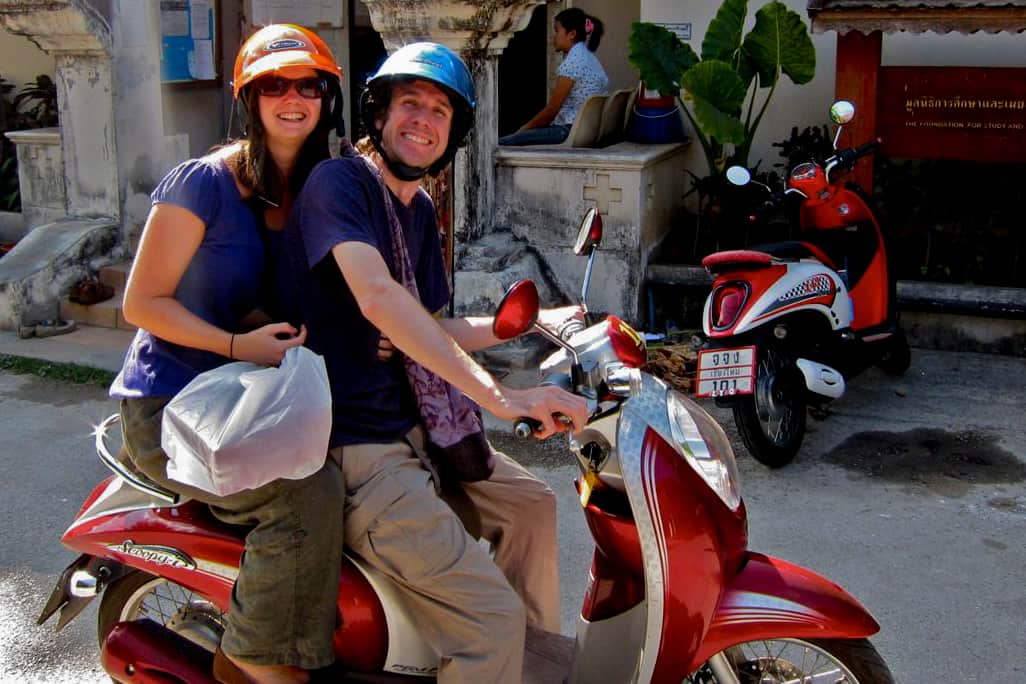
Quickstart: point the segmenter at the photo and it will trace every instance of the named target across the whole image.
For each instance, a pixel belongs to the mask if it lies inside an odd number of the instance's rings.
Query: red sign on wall
[[[1026,162],[1026,69],[1015,68],[943,67],[882,67],[879,74],[877,122],[878,134],[883,140],[882,153],[892,157],[937,158],[990,162]]]

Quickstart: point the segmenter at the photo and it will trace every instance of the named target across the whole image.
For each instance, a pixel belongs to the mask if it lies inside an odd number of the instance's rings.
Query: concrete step
[[[121,262],[123,263],[113,264],[103,267],[99,271],[99,281],[120,291],[124,291],[131,266],[131,262]]]
[[[122,308],[123,296],[123,290],[116,288],[114,297],[105,301],[90,305],[85,305],[73,302],[67,299],[62,300],[60,304],[60,318],[74,320],[80,325],[133,331],[137,328],[124,320]]]
[[[78,324],[95,327],[135,331],[136,327],[125,321],[122,310],[123,296],[132,262],[122,262],[99,268],[98,278],[101,283],[114,288],[114,296],[110,299],[91,305],[84,305],[65,299],[60,302],[60,318],[75,320]]]

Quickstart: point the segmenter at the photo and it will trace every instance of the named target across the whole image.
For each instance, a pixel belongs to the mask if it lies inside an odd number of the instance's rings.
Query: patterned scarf
[[[469,398],[442,378],[407,356],[403,355],[404,366],[419,409],[423,425],[427,433],[427,453],[442,479],[454,479],[465,482],[484,480],[491,476],[494,464],[491,448],[486,441],[479,407]],[[393,197],[379,170],[371,161],[364,156],[364,160],[379,183],[391,231],[393,259],[393,276],[420,302],[420,298],[403,231],[393,204]]]

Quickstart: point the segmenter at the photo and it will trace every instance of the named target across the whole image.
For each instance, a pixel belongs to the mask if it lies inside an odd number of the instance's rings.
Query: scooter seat
[[[743,267],[756,267],[763,266],[767,267],[773,264],[775,259],[771,254],[753,250],[729,250],[711,254],[702,259],[702,265],[712,274]]]

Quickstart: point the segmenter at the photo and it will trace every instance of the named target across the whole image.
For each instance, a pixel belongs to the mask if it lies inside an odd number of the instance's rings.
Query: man
[[[495,344],[490,318],[436,319],[450,298],[432,203],[419,184],[425,173],[436,173],[449,163],[473,124],[474,92],[470,72],[455,53],[441,45],[419,42],[396,51],[369,81],[360,112],[376,151],[368,157],[347,156],[321,164],[310,176],[292,214],[287,238],[293,262],[301,272],[298,296],[309,331],[308,345],[326,358],[335,409],[331,444],[339,449],[347,490],[345,536],[350,548],[398,582],[424,636],[440,655],[439,682],[520,682],[526,624],[555,632],[560,629],[554,497],[546,486],[509,458],[494,453],[494,471],[488,479],[462,486],[480,514],[482,535],[495,545],[495,562],[466,532],[460,520],[438,496],[425,452],[426,432],[420,427],[423,402],[402,358],[378,359],[379,346],[393,346],[410,360],[438,376],[501,419],[531,417],[541,422],[540,438],[558,431],[553,414],[567,415],[578,431],[587,419],[585,400],[553,387],[518,390],[500,385],[466,353]],[[401,252],[408,253],[408,283],[403,283]]]

